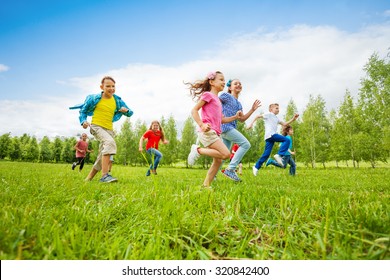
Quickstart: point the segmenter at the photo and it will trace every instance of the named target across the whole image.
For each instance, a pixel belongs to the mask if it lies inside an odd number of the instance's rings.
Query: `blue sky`
[[[337,100],[329,107],[335,107],[347,88],[356,93],[364,64],[374,52],[385,55],[390,47],[390,1],[270,1],[252,0],[232,1],[122,1],[118,0],[74,1],[15,1],[3,2],[0,11],[0,99],[4,105],[1,109],[0,134],[11,132],[13,136],[25,132],[38,136],[73,135],[80,130],[77,120],[77,112],[68,111],[67,107],[82,101],[88,93],[98,93],[100,77],[108,73],[117,78],[117,92],[135,112],[133,120],[147,121],[172,114],[179,120],[186,119],[193,105],[182,82],[201,78],[212,69],[224,71],[226,78],[234,76],[241,79],[248,94],[242,98],[243,107],[249,109],[254,98],[259,98],[266,107],[270,95],[279,95],[283,106],[292,97],[302,111],[309,94],[322,94],[327,101]],[[291,90],[291,84],[302,83],[301,78],[308,82],[296,88],[296,92],[284,96],[284,92]],[[335,83],[334,87],[323,91],[320,85],[324,83]],[[299,73],[291,71],[297,64]],[[181,101],[181,97],[187,98],[189,102]],[[330,75],[328,79],[323,79],[323,75]],[[319,66],[318,72],[312,70]],[[249,90],[257,92],[249,94]]]

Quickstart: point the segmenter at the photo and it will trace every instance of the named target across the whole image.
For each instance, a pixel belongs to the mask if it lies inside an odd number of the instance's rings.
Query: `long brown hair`
[[[154,123],[157,123],[159,127],[159,129],[161,136],[161,140],[164,141],[165,139],[165,135],[162,127],[159,121],[157,120],[153,120],[150,125],[149,130],[152,130],[153,132],[152,128]]]
[[[184,84],[189,87],[190,93],[190,94],[194,100],[199,100],[200,97],[203,93],[211,90],[211,86],[210,81],[215,79],[216,75],[221,74],[223,73],[219,71],[215,71],[217,72],[210,72],[205,79],[195,81],[194,83],[186,82]]]

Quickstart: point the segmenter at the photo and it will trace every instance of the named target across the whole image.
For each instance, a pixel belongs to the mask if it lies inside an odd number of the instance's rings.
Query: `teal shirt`
[[[286,139],[287,137],[290,141],[289,150],[293,151],[292,150],[293,144],[292,138],[289,134],[288,136],[287,134]],[[284,154],[286,155],[290,155],[292,154],[288,151]]]

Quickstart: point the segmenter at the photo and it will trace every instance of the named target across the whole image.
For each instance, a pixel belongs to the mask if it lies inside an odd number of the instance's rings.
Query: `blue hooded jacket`
[[[96,94],[88,95],[85,100],[84,103],[75,105],[71,107],[68,108],[71,109],[80,109],[79,113],[80,113],[79,119],[81,126],[86,120],[87,122],[87,116],[93,116],[96,106],[101,99],[102,97],[102,93],[98,94]],[[118,121],[121,117],[123,115],[130,117],[133,115],[133,112],[125,103],[120,97],[114,94],[113,96],[115,100],[116,105],[116,109],[113,118],[112,122]],[[128,109],[129,110],[125,113],[119,112],[120,107],[121,108],[124,107]]]

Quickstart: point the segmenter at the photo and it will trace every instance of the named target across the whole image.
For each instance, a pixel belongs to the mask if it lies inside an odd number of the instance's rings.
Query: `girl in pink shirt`
[[[222,111],[222,106],[217,94],[224,89],[225,84],[224,75],[218,71],[216,72],[210,72],[205,79],[196,81],[195,83],[184,83],[189,87],[192,98],[197,100],[197,104],[192,108],[191,113],[193,118],[199,127],[199,133],[198,138],[203,147],[193,144],[188,159],[188,164],[193,165],[198,157],[201,155],[209,156],[213,158],[213,162],[209,169],[203,184],[204,187],[210,187],[211,183],[218,171],[222,161],[229,158],[230,152],[226,146],[223,143],[220,137],[221,131],[221,123],[230,122],[237,119],[239,116],[239,112],[237,115],[227,118],[223,118]],[[201,108],[201,117],[198,113]]]

